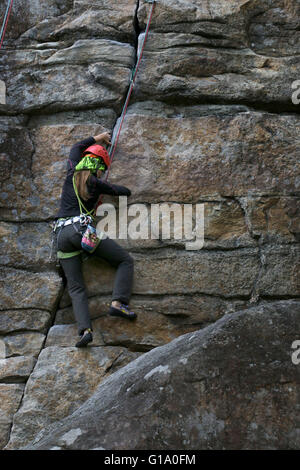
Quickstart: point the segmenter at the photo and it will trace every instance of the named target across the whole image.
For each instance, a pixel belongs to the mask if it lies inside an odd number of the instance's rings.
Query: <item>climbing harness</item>
[[[95,209],[88,211],[79,197],[78,191],[75,180],[75,172],[72,179],[74,191],[78,201],[80,212],[80,216],[76,216],[69,218],[60,218],[52,224],[52,239],[51,250],[49,260],[50,262],[52,260],[54,243],[58,244],[59,237],[63,228],[72,224],[75,230],[80,231],[76,228],[75,224],[79,222],[81,227],[86,227],[81,240],[82,250],[77,250],[73,252],[63,252],[59,250],[57,252],[57,259],[66,259],[81,254],[83,250],[92,253],[94,252],[104,235],[104,232],[97,233],[96,229],[91,225],[94,220],[94,215]],[[59,229],[58,235],[55,233]]]
[[[112,163],[122,127],[131,96],[134,86],[138,70],[140,65],[148,35],[150,27],[153,14],[155,8],[156,2],[155,0],[145,0],[146,2],[152,4],[148,17],[147,24],[143,41],[137,61],[136,65],[132,72],[130,84],[121,115],[119,120],[119,124],[117,130],[114,135],[112,140],[111,147],[109,151],[110,158],[110,162],[108,168],[105,178],[106,181],[109,175],[110,167]],[[96,209],[102,204],[102,194],[99,199],[97,204]]]
[[[74,191],[78,200],[80,211],[80,216],[76,216],[72,218],[64,219],[60,219],[55,223],[54,232],[59,228],[61,229],[57,236],[57,243],[60,234],[63,227],[72,224],[75,230],[78,231],[74,224],[79,222],[81,227],[85,227],[85,231],[83,233],[81,242],[82,250],[77,250],[73,252],[67,252],[57,251],[57,259],[67,259],[77,255],[81,254],[83,250],[89,253],[93,253],[97,247],[103,237],[103,231],[98,234],[96,228],[91,225],[94,219],[93,215],[95,210],[95,209],[88,211],[81,200],[79,196],[78,191],[75,180],[75,172],[72,179]]]
[[[52,223],[52,239],[51,250],[50,254],[49,261],[52,261],[52,259],[54,248],[54,244],[58,244],[59,237],[63,228],[67,226],[72,224],[75,229],[76,229],[74,224],[82,221],[81,216],[76,216],[71,218],[61,218],[56,221]],[[82,250],[78,250],[71,252],[63,252],[59,250],[56,253],[56,260],[59,261],[59,259],[67,259],[78,255],[82,253]],[[58,233],[57,232],[58,229],[60,229]],[[59,262],[58,264],[57,266],[59,266]]]
[[[9,18],[13,4],[13,0],[9,0],[8,2],[6,11],[2,25],[0,33],[0,49],[1,49],[5,34]]]

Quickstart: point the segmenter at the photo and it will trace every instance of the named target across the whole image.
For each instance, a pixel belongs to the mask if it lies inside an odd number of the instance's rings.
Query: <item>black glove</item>
[[[112,186],[114,191],[115,191],[115,195],[122,196],[120,195],[129,196],[131,195],[131,190],[124,186],[114,185],[110,185]]]

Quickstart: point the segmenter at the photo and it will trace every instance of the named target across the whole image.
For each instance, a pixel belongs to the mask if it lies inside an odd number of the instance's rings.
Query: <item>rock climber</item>
[[[67,175],[63,185],[59,211],[56,216],[54,227],[59,261],[66,277],[68,290],[71,300],[80,338],[75,347],[83,347],[93,341],[91,320],[82,271],[82,258],[83,246],[90,251],[87,256],[96,256],[104,259],[117,269],[112,295],[112,299],[108,314],[112,316],[118,316],[133,320],[138,316],[129,309],[129,301],[132,287],[134,266],[133,259],[128,252],[102,232],[100,238],[92,224],[92,217],[100,194],[119,195],[131,196],[131,192],[127,187],[111,184],[101,179],[110,162],[110,157],[104,145],[110,145],[111,135],[107,132],[83,140],[75,144],[71,149],[68,161]]]

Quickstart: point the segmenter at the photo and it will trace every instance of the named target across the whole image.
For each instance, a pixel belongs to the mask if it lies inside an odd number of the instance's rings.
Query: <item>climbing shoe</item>
[[[111,306],[109,310],[109,315],[114,316],[116,316],[129,319],[129,320],[133,320],[137,318],[137,316],[134,312],[129,310],[128,305],[122,304],[121,304],[120,308],[116,308]]]
[[[88,332],[82,335],[80,340],[77,342],[75,346],[79,348],[84,347],[86,347],[88,343],[89,343],[93,341],[93,337],[91,331],[89,330]]]

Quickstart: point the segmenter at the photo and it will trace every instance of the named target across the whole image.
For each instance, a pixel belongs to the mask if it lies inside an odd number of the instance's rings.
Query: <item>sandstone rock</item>
[[[74,316],[72,312],[72,309],[68,308],[71,304],[71,300],[67,292],[66,288],[60,300],[59,307],[56,313],[55,322],[58,324],[66,324],[74,322]],[[111,298],[108,296],[93,296],[88,299],[90,311],[92,318],[96,318],[107,310],[108,305],[110,305]]]
[[[192,325],[187,325],[183,327],[177,324],[166,317],[155,312],[150,314],[146,314],[139,312],[137,321],[129,323],[122,319],[105,316],[100,317],[92,323],[95,329],[99,328],[102,333],[103,338],[106,345],[120,345],[135,351],[147,351],[151,349],[167,343],[179,336],[184,332],[194,331],[196,327]]]
[[[263,236],[264,241],[271,243],[278,243],[299,241],[300,224],[299,211],[299,199],[296,197],[282,197],[278,196],[270,197],[261,197],[241,197],[240,202],[245,212],[245,216],[248,224],[249,231],[253,237],[257,238]]]
[[[249,28],[248,32],[249,42],[254,51],[260,54],[268,55],[277,57],[282,56],[290,56],[298,53],[299,47],[299,39],[300,39],[298,27],[299,11],[299,3],[294,1],[275,0],[268,0],[262,3],[257,1],[251,3],[255,4],[256,12],[251,12],[251,5],[245,7],[249,12]]]
[[[192,3],[169,0],[159,5],[154,14],[152,26],[137,82],[136,95],[140,101],[154,95],[163,101],[214,102],[222,102],[283,103],[292,108],[291,97],[291,84],[297,77],[295,62],[299,60],[292,55],[286,43],[291,43],[292,54],[299,44],[299,33],[297,29],[297,6],[288,7],[292,3],[281,0],[263,2],[245,1],[228,2],[224,0],[207,3]],[[144,3],[139,10],[139,20],[144,25],[147,7]],[[143,39],[142,34],[139,39],[140,43]],[[289,38],[287,42],[282,38]]]
[[[82,351],[74,347],[60,347],[52,346],[42,350],[35,368],[27,383],[21,407],[15,415],[9,444],[8,448],[19,448],[34,438],[38,431],[44,428],[47,424],[69,415],[85,401],[91,395],[102,380],[113,371],[123,366],[138,356],[133,353],[129,353],[123,348],[112,348],[92,347]]]
[[[233,297],[240,296],[248,297],[252,295],[252,290],[257,288],[262,296],[283,295],[299,295],[298,265],[299,261],[299,247],[296,245],[262,246],[260,255],[257,248],[251,249],[230,250],[221,252],[213,250],[202,250],[195,252],[160,250],[154,253],[149,257],[140,253],[134,253],[135,265],[135,273],[133,289],[133,294],[146,295],[193,294],[197,293],[223,296],[228,299]],[[103,260],[91,259],[83,264],[83,270],[86,287],[89,296],[101,295],[111,293],[115,271]],[[71,304],[66,290],[62,299],[61,307]],[[105,307],[101,307],[96,311],[100,311]]]
[[[128,187],[135,188],[129,202],[159,202],[168,201],[186,203],[194,203],[208,199],[238,196],[295,194],[299,189],[297,179],[298,158],[295,143],[298,139],[299,117],[290,115],[278,115],[251,111],[235,113],[233,109],[231,115],[216,114],[216,109],[212,107],[210,115],[207,107],[177,108],[167,108],[159,107],[155,112],[155,103],[148,104],[145,112],[141,104],[132,107],[124,122],[122,134],[112,167],[111,182],[126,180]],[[173,117],[169,114],[173,109]]]
[[[197,330],[197,326],[191,321],[185,323],[161,314],[159,314],[154,311],[145,313],[142,309],[137,312],[138,316],[138,320],[134,322],[129,322],[124,319],[111,317],[103,314],[92,321],[93,331],[93,341],[90,346],[92,347],[105,346],[120,346],[128,348],[131,351],[138,351],[143,352],[167,343],[184,333]],[[58,324],[52,327],[49,331],[45,347],[55,346],[64,347],[69,347],[75,344],[78,339],[77,324],[72,324],[64,325]]]
[[[72,145],[82,139],[109,129],[115,118],[114,111],[96,110],[92,113],[62,113],[63,117],[57,114],[54,120],[48,117],[32,118],[27,129],[14,118],[6,117],[0,117],[1,138],[4,140],[0,147],[1,156],[0,160],[2,175],[1,193],[3,204],[0,214],[5,220],[16,221],[35,221],[48,220],[55,217],[59,207],[59,203],[63,182],[66,175],[66,163]],[[44,242],[45,250],[49,250],[50,237]],[[15,226],[14,230],[21,231],[30,225],[25,225],[19,228]],[[20,151],[22,151],[22,170],[20,166]],[[47,230],[45,224],[41,229]],[[30,227],[39,228],[33,225]]]
[[[34,357],[38,357],[42,347],[45,339],[45,335],[35,332],[23,332],[21,333],[13,334],[2,337],[0,335],[0,340],[4,342],[6,351],[6,357],[8,358],[14,356],[25,356],[29,355]]]
[[[68,13],[65,8],[60,13],[66,13],[59,16],[52,15],[45,19],[41,18],[39,24],[37,21],[21,35],[18,42],[26,45],[29,41],[41,48],[46,41],[71,41],[78,38],[78,34],[82,38],[107,38],[124,42],[134,42],[134,38],[135,34],[134,27],[136,4],[136,0],[123,0],[119,1],[113,0],[103,0],[91,3],[86,0],[79,0],[73,2]],[[73,5],[73,10],[70,9]]]
[[[13,104],[18,112],[27,112],[41,109],[49,111],[64,111],[70,109],[79,109],[99,106],[119,108],[127,89],[130,77],[130,69],[134,63],[134,49],[131,45],[103,39],[104,40],[79,40],[69,47],[59,50],[53,49],[41,51],[18,51],[10,53],[3,75],[7,90],[7,105]],[[76,80],[76,87],[73,86]]]
[[[135,254],[136,264],[136,273],[133,293],[144,294],[169,294],[176,293],[180,294],[193,293],[202,293],[233,296],[236,295],[248,295],[250,285],[257,268],[256,249],[245,249],[238,254],[234,251],[223,253],[202,251],[190,253],[182,252],[175,253],[167,250],[156,253],[150,258],[140,254]],[[235,277],[235,272],[239,272],[239,277]]]
[[[254,105],[258,102],[275,106],[280,102],[292,110],[293,106],[291,100],[292,84],[297,78],[297,73],[294,67],[295,57],[278,58],[259,55],[248,49],[241,51],[211,48],[200,44],[193,45],[188,35],[181,35],[152,33],[150,37],[137,81],[135,100],[143,101],[155,96],[160,100],[172,103],[180,101],[184,103],[219,103],[223,101],[230,103],[248,103]],[[190,43],[189,47],[185,46]]]
[[[111,298],[104,296],[97,296],[89,298],[89,307],[92,320],[94,340],[92,345],[97,346],[102,345],[123,346],[135,351],[145,351],[164,344],[185,333],[196,330],[213,322],[225,314],[246,308],[250,305],[248,300],[225,299],[217,297],[202,295],[177,296],[165,295],[151,298],[151,296],[137,296],[133,295],[130,302],[131,309],[137,313],[138,317],[134,323],[121,319],[109,317],[107,313]],[[69,346],[74,343],[77,333],[77,328],[72,307],[66,307],[57,311],[55,319],[55,326],[51,328],[47,337],[46,346]]]
[[[22,268],[38,266],[40,267],[49,265],[49,260],[51,253],[51,235],[52,229],[49,223],[24,223],[20,224],[0,222],[0,241],[3,251],[0,257],[0,263],[4,265]]]
[[[1,310],[12,310],[25,308],[36,309],[43,309],[52,312],[55,308],[62,286],[62,281],[56,272],[42,272],[36,273],[28,271],[4,267],[0,267],[0,278],[1,282],[0,287],[1,296],[0,307]]]
[[[0,384],[0,447],[1,449],[7,444],[9,437],[10,430],[14,413],[16,412],[19,406],[23,393],[24,385],[20,384]]]
[[[296,313],[299,309],[299,115],[291,96],[299,78],[299,7],[294,0],[213,0],[209,2],[172,0],[157,1],[146,46],[108,180],[129,187],[133,192],[127,203],[131,212],[140,202],[149,210],[152,203],[204,204],[204,245],[191,251],[186,248],[186,232],[182,238],[124,239],[117,240],[135,258],[135,276],[131,307],[139,314],[136,323],[107,316],[116,271],[103,261],[88,261],[83,267],[94,330],[94,341],[85,352],[73,347],[78,335],[71,303],[60,275],[48,259],[50,248],[50,222],[57,213],[69,150],[76,141],[104,131],[116,132],[135,61],[142,44],[150,4],[135,0],[89,0],[28,2],[15,1],[0,56],[1,83],[6,96],[0,99],[0,278],[0,390],[2,417],[0,447],[6,444],[16,411],[9,448],[19,448],[27,444],[40,429],[70,415],[70,426],[60,435],[61,423],[55,424],[51,448],[130,448],[299,448],[299,432],[296,426],[299,375],[289,355],[297,329]],[[110,382],[107,376],[151,348],[150,352]],[[83,404],[83,413],[74,416],[88,417],[83,426],[74,424],[72,413]],[[119,199],[105,196],[103,201],[113,204],[119,215]],[[104,391],[85,402],[103,381]],[[27,381],[22,407],[17,411]],[[177,336],[190,332],[194,333],[174,341]],[[127,221],[134,227],[133,213]],[[0,5],[0,16],[4,14],[5,5]]]
[[[24,32],[37,23],[49,17],[58,16],[68,11],[72,6],[72,0],[66,0],[62,2],[58,2],[55,0],[43,0],[43,2],[37,2],[29,3],[25,0],[18,0],[12,9],[5,38],[6,41],[11,38],[16,39]],[[7,6],[4,2],[0,7],[0,15],[3,17]]]
[[[48,333],[46,342],[45,347],[57,346],[62,347],[67,347],[74,346],[79,339],[78,334],[78,330],[77,325],[73,324],[67,325],[63,325],[59,324],[51,327]],[[93,323],[93,341],[90,346],[92,347],[103,346],[105,345],[102,334],[101,330],[95,326],[95,323]]]
[[[267,296],[278,296],[283,295],[298,296],[300,293],[300,280],[299,276],[300,262],[300,248],[298,243],[294,245],[263,246],[262,250],[262,254],[266,261],[266,266],[262,273],[259,283],[260,287],[259,288],[262,295]]]
[[[299,220],[299,202],[297,197],[290,197],[270,196],[262,197],[253,195],[249,197],[245,196],[234,198],[220,198],[220,202],[212,201],[197,202],[203,205],[203,225],[204,241],[203,248],[231,248],[256,246],[256,240],[261,236],[270,243],[290,243],[298,240],[300,231]],[[174,239],[174,222],[172,218],[164,220],[166,224],[170,223],[170,238],[163,238],[162,226],[159,227],[157,239],[151,239],[151,231],[156,224],[152,214],[150,205],[144,204],[147,214],[148,227],[146,232],[146,240],[143,235],[135,240],[130,232],[130,226],[137,216],[130,216],[132,210],[138,210],[138,204],[130,204],[130,197],[127,201],[128,239],[124,240],[120,239],[120,209],[122,202],[111,199],[109,203],[115,208],[116,214],[115,218],[116,224],[115,236],[119,244],[128,250],[135,252],[151,249],[166,247],[186,249],[190,240],[195,240],[195,234],[189,238],[185,236],[184,214],[186,209],[184,203],[169,203],[169,209],[176,206],[180,213],[182,232],[180,239]],[[98,209],[99,221],[99,228],[102,229],[103,225],[107,223],[106,216],[102,217],[105,205]],[[192,228],[194,229],[196,224],[195,217],[193,215]],[[163,212],[163,203],[158,204],[159,210]],[[196,203],[192,209],[195,214]],[[109,237],[114,238],[109,231]],[[111,224],[110,231],[113,228]]]
[[[173,250],[163,249],[153,253],[151,257],[141,253],[131,253],[135,261],[135,270],[132,294],[145,295],[198,294],[220,295],[229,298],[240,296],[248,297],[251,292],[252,285],[258,274],[260,265],[257,248],[230,250],[222,252],[211,250],[201,250],[193,252],[187,252],[180,250]],[[83,263],[83,273],[88,296],[111,294],[115,275],[115,269],[110,267],[106,261],[94,257]],[[66,289],[60,305],[65,306],[71,303]]]
[[[10,212],[13,218],[17,215],[18,211],[21,211],[26,201],[29,206],[34,200],[35,188],[31,180],[31,160],[34,149],[28,130],[24,126],[22,118],[4,116],[0,116],[0,168],[1,198],[2,202],[1,207],[1,218],[6,217],[6,213]],[[22,166],[20,162],[20,152],[22,152]]]
[[[0,334],[4,334],[21,331],[27,330],[34,331],[38,331],[46,333],[50,323],[51,317],[50,313],[46,311],[40,310],[27,309],[23,310],[19,309],[17,310],[5,310],[1,311],[0,316]]]
[[[0,359],[0,382],[26,382],[31,373],[36,361],[33,357],[29,356],[21,356],[17,357],[13,357],[4,359]]]
[[[148,296],[140,296],[132,295],[130,302],[130,306],[137,314],[141,313],[148,318],[151,324],[157,313],[158,314],[167,316],[171,322],[181,328],[189,327],[191,325],[196,328],[215,321],[225,314],[246,308],[247,304],[247,300],[235,299],[224,299],[219,296],[193,295],[178,295]],[[89,298],[89,307],[92,320],[107,313],[111,298],[107,296],[95,296]],[[61,298],[66,302],[65,307],[58,310],[55,317],[55,324],[70,324],[74,323],[74,317],[72,308],[67,306],[68,296]]]
[[[297,414],[299,386],[299,368],[291,361],[291,345],[296,337],[299,312],[299,301],[281,301],[270,304],[261,304],[244,311],[225,316],[209,327],[180,337],[168,344],[146,353],[105,380],[82,406],[69,416],[42,431],[26,449],[49,449],[55,445],[63,449],[132,449],[154,450],[233,449],[295,449],[299,447],[299,433],[297,429]],[[69,442],[65,437],[73,429],[80,430]]]
[[[245,8],[249,2],[246,0],[235,0],[231,2],[224,0],[213,0],[209,3],[197,2],[189,2],[177,0],[164,0],[155,8],[151,25],[151,30],[162,32],[186,32],[201,35],[201,30],[209,38],[216,39],[218,45],[224,39],[231,41],[230,44],[236,46],[239,39],[243,39],[242,45],[244,45],[246,38],[244,30],[240,27],[244,25]],[[141,26],[144,26],[149,7],[145,2],[142,2],[138,11],[138,16]],[[253,9],[253,3],[257,3],[252,1],[251,6]]]
[[[122,239],[120,234],[124,232],[123,213],[124,204],[120,198],[116,199],[106,198],[104,204],[98,208],[97,213],[99,217],[98,224],[99,230],[106,231],[109,237],[116,239],[118,243],[126,249],[135,252],[143,251],[147,249],[155,249],[169,247],[183,249],[189,249],[189,243],[195,244],[196,238],[200,238],[200,228],[197,237],[195,233],[196,224],[200,224],[200,212],[195,212],[203,205],[203,248],[230,248],[255,246],[255,241],[249,232],[245,217],[244,210],[238,200],[220,198],[220,201],[199,201],[194,205],[176,202],[145,204],[131,204],[131,197],[126,200],[127,228],[127,239]],[[108,216],[103,212],[109,209],[112,215],[115,210],[115,226],[111,221],[108,227]],[[140,209],[146,214],[145,223],[140,221]],[[164,234],[167,227],[171,227],[168,236]],[[176,225],[172,213],[177,215]],[[186,215],[191,211],[186,220]],[[157,209],[157,213],[151,212]],[[179,229],[180,233],[175,231]],[[107,204],[111,204],[110,208]]]

